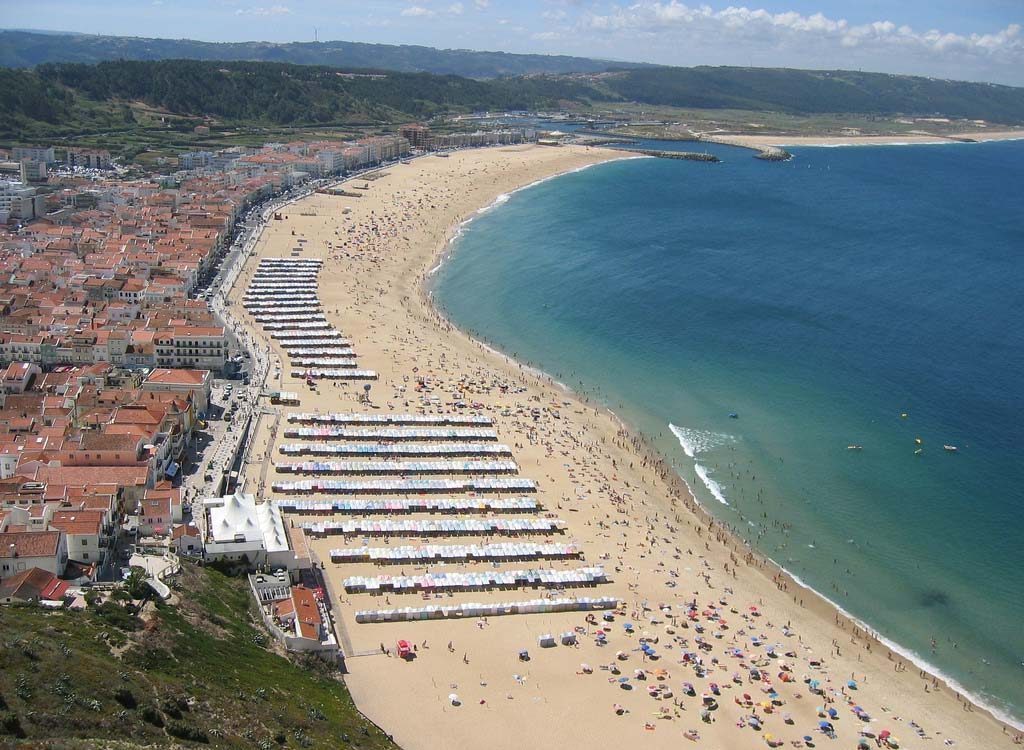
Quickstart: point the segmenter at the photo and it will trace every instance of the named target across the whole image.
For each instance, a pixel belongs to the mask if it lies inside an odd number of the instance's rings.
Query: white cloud
[[[776,13],[734,5],[718,11],[707,5],[690,6],[678,1],[637,0],[634,4],[603,14],[589,13],[583,16],[583,26],[594,31],[628,33],[643,36],[686,34],[704,41],[717,37],[727,39],[737,37],[749,42],[760,42],[774,47],[802,45],[811,42],[838,44],[844,48],[859,48],[882,52],[895,51],[930,57],[954,53],[965,56],[986,57],[995,62],[1024,63],[1024,38],[1019,24],[1011,24],[998,32],[987,34],[960,34],[935,30],[917,31],[906,25],[898,26],[887,19],[855,26],[845,19],[830,18],[821,13],[805,15],[792,11]]]
[[[235,11],[236,15],[248,15],[265,17],[266,16],[279,16],[292,14],[291,9],[285,6],[278,5],[267,7],[255,7],[243,9],[239,9]]]
[[[554,31],[546,31],[532,34],[531,39],[539,41],[550,41],[562,38],[562,34]]]
[[[425,17],[434,15],[434,11],[421,6],[413,6],[404,8],[399,15],[407,17]]]
[[[449,14],[456,15],[461,15],[464,11],[464,5],[460,2],[456,2],[448,6],[447,11]]]
[[[483,10],[489,7],[490,3],[490,0],[474,0],[474,6],[479,10]]]

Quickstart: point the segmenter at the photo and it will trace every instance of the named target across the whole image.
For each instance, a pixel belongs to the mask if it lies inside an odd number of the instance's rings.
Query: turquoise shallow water
[[[741,150],[714,147],[723,164],[640,159],[602,165],[518,191],[468,224],[434,283],[438,305],[463,329],[597,397],[655,441],[709,509],[813,587],[986,702],[1018,719],[1024,715],[1024,475],[1024,224],[1024,142],[967,145],[797,149],[791,163],[762,163]]]

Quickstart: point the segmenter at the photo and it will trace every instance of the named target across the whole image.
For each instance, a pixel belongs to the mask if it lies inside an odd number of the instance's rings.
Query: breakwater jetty
[[[621,148],[617,150],[630,152],[658,158],[707,162],[721,162],[720,158],[713,154],[701,152],[686,152],[645,149]]]

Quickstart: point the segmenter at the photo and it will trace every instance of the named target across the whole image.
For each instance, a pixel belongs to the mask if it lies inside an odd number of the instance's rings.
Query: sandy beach
[[[745,135],[716,135],[711,139],[717,142],[755,148],[795,146],[865,146],[954,143],[972,140],[979,142],[1024,139],[1024,130],[998,130],[1000,131],[972,132],[956,135],[931,135],[925,133],[875,136],[871,135],[827,136]]]
[[[285,435],[288,412],[335,412],[487,415],[493,419],[498,443],[509,446],[520,477],[536,480],[541,511],[530,517],[562,520],[564,533],[449,537],[311,536],[308,544],[325,566],[349,673],[345,679],[358,707],[406,749],[630,746],[657,749],[693,745],[726,750],[767,746],[804,747],[808,735],[817,747],[855,748],[889,731],[905,747],[1013,748],[1012,731],[842,618],[830,605],[760,560],[704,516],[682,483],[607,411],[455,331],[432,307],[423,282],[447,251],[460,223],[508,192],[552,175],[623,157],[621,152],[581,147],[516,146],[457,152],[389,166],[373,179],[355,178],[344,186],[359,197],[316,194],[284,209],[282,219],[270,221],[228,298],[233,314],[250,322],[250,333],[272,356],[267,388],[298,392],[302,404],[263,414],[257,423],[245,488],[265,499],[284,497],[270,485],[296,476],[277,472],[281,443],[303,442]],[[421,575],[423,565],[332,564],[330,550],[338,547],[493,543],[506,541],[575,544],[581,559],[430,565],[431,571],[487,573],[532,568],[564,570],[603,565],[609,582],[581,588],[390,594],[347,593],[342,581],[348,576]],[[352,342],[359,366],[379,373],[364,404],[362,382],[319,382],[315,391],[292,376],[285,354],[245,312],[240,302],[259,258],[288,256],[299,246],[301,258],[323,258],[318,291],[328,319]],[[392,623],[356,623],[356,610],[530,600],[549,596],[615,596],[622,604],[616,612],[537,614]],[[575,633],[579,644],[541,648],[539,635]],[[396,642],[403,638],[416,646],[413,659],[397,659]],[[829,722],[838,741],[829,740],[818,726]],[[295,523],[339,518],[288,516]],[[641,650],[641,639],[658,655],[652,659]],[[402,520],[439,518],[414,512]]]

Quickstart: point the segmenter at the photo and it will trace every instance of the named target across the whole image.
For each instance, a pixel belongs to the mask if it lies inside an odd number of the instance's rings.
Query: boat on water
[[[957,446],[949,445],[944,445],[943,447],[945,451],[950,452],[955,452],[959,451]]]
[[[847,450],[855,451],[859,451],[863,449],[863,446],[859,445],[851,444],[847,446]]]
[[[739,417],[738,413],[733,412],[728,414],[729,418],[734,419],[738,419]]]
[[[923,453],[923,449],[921,448],[919,448],[914,451],[915,455],[919,455]]]
[[[921,445],[923,442],[922,438],[918,437],[916,439],[915,437],[915,442],[917,445]]]

